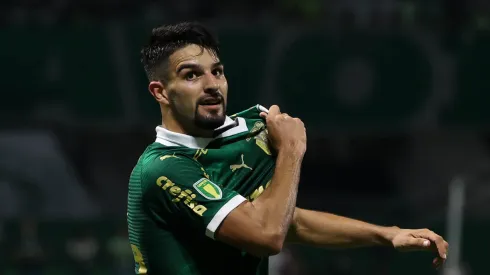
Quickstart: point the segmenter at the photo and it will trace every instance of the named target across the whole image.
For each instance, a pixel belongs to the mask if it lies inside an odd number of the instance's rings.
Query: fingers
[[[410,239],[409,244],[410,247],[418,248],[422,248],[422,249],[430,247],[430,241],[426,239],[422,238],[412,238],[414,239]]]
[[[430,241],[426,239],[414,236],[404,240],[402,243],[397,244],[399,249],[402,251],[421,251],[428,250],[430,246]]]
[[[428,250],[437,252],[438,256],[432,262],[435,268],[439,269],[445,262],[447,257],[448,249],[448,244],[442,237],[430,230],[426,229],[421,229],[417,230],[407,230],[407,235],[402,234],[398,240],[394,242],[395,247],[406,251],[421,250]]]
[[[444,262],[444,260],[439,257],[435,257],[437,258],[434,258],[432,262],[435,269],[437,269],[437,270],[441,268]]]
[[[260,112],[260,117],[267,119],[268,116],[273,117],[280,115],[282,118],[287,119],[292,118],[286,113],[281,113],[280,109],[278,105],[272,105],[270,108],[268,113],[264,112]]]
[[[427,229],[423,229],[420,233],[420,237],[430,240],[435,247],[439,255],[439,257],[445,260],[447,258],[448,244],[443,238],[432,231],[431,231]]]
[[[272,118],[280,118],[288,120],[288,119],[292,119],[297,122],[301,123],[301,126],[302,124],[304,128],[304,124],[302,120],[296,117],[292,117],[287,113],[281,113],[280,109],[278,105],[272,105],[269,110],[268,112],[260,112],[260,117],[266,119],[269,117]]]
[[[273,118],[273,116],[281,114],[281,113],[280,109],[278,105],[272,105],[269,110],[269,116],[270,114]]]

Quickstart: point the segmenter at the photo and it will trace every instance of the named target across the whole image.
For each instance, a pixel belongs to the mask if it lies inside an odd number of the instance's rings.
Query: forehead
[[[182,48],[174,52],[169,58],[171,68],[175,68],[181,64],[186,63],[191,63],[198,64],[204,66],[209,66],[219,61],[218,56],[211,51],[194,44]]]

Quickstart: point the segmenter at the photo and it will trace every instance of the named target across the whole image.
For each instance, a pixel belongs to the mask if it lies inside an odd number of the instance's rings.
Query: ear
[[[164,85],[159,81],[151,81],[148,87],[149,91],[156,100],[161,103],[167,104],[169,103],[168,98],[167,92]]]

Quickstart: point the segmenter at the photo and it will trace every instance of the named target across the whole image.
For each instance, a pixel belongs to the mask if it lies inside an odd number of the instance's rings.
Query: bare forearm
[[[315,246],[333,248],[340,248],[359,247],[375,245],[390,245],[394,235],[398,232],[399,228],[395,227],[384,227],[371,224],[357,220],[339,216],[332,214],[296,208],[294,219],[288,235],[288,241],[296,243],[301,243]]]
[[[270,185],[259,198],[254,201],[253,204],[260,216],[260,220],[264,223],[264,230],[277,232],[280,238],[285,238],[292,220],[295,209],[298,185],[303,154],[294,150],[283,152],[279,152],[273,177]]]

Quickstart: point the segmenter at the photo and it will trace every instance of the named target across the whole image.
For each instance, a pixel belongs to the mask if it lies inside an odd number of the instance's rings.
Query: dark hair
[[[201,46],[203,50],[207,49],[218,55],[219,53],[219,44],[217,40],[206,27],[198,23],[192,22],[184,22],[175,24],[165,25],[153,29],[151,35],[148,45],[144,46],[141,51],[141,63],[142,61],[146,73],[150,81],[155,80],[165,80],[166,76],[166,64],[170,55],[171,55],[176,51],[188,45],[193,44]]]

